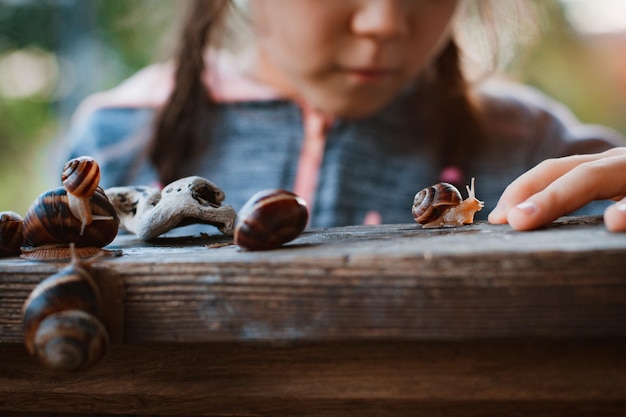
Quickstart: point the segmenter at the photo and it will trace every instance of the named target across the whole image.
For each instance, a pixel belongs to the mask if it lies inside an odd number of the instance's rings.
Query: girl
[[[311,216],[309,225],[317,227],[367,223],[412,222],[410,207],[415,192],[440,180],[463,186],[475,176],[478,197],[487,204],[481,215],[494,223],[509,223],[519,230],[534,229],[584,206],[585,214],[599,209],[587,204],[595,200],[623,198],[626,193],[626,148],[616,148],[624,139],[609,129],[580,125],[566,109],[537,92],[521,86],[491,82],[469,86],[460,67],[460,54],[451,25],[460,5],[458,0],[257,0],[249,2],[245,22],[250,34],[245,45],[232,44],[244,30],[232,23],[233,4],[225,0],[195,0],[181,31],[179,50],[173,62],[148,67],[113,90],[90,97],[79,110],[72,134],[72,156],[92,154],[102,165],[103,186],[158,183],[165,184],[186,175],[203,175],[225,190],[226,202],[239,209],[252,194],[266,188],[289,188],[307,200]],[[626,198],[605,212],[605,223],[610,230],[626,230]]]

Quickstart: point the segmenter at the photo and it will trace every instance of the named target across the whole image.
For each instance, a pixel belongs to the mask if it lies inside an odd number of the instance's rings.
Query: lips
[[[361,68],[348,68],[343,71],[349,75],[349,76],[363,82],[372,82],[381,81],[390,77],[397,73],[398,71],[387,68],[363,67]]]

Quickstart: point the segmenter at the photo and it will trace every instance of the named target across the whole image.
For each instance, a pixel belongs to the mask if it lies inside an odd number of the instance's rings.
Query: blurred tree
[[[610,126],[626,134],[626,92],[616,88],[617,84],[616,75],[608,73],[607,57],[600,53],[601,37],[579,34],[567,19],[565,6],[557,0],[533,0],[538,6],[539,17],[543,31],[541,38],[538,43],[512,61],[507,69],[508,74],[519,81],[536,87],[565,104],[585,123],[595,123]],[[622,34],[623,45],[626,49],[626,34]],[[623,56],[623,54],[613,51],[617,55]]]
[[[165,0],[56,0],[0,0],[0,211],[13,210],[23,214],[35,197],[49,187],[58,185],[58,172],[48,171],[51,153],[47,147],[56,136],[63,133],[66,124],[79,102],[92,92],[111,87],[154,59],[161,53],[160,40],[182,3]],[[35,89],[36,77],[44,77],[40,89]]]

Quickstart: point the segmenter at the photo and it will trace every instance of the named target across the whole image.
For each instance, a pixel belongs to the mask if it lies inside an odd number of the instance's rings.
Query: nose
[[[402,5],[403,0],[364,0],[353,15],[351,22],[351,29],[354,34],[361,36],[366,36],[383,40],[405,35],[409,32],[410,27],[409,22],[409,13]]]

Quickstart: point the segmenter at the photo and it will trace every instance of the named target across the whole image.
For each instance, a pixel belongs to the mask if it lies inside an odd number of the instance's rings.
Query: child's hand
[[[594,200],[611,199],[619,202],[607,208],[604,214],[605,225],[611,231],[626,231],[626,147],[619,147],[597,154],[573,156],[546,160],[522,175],[509,185],[501,196],[497,206],[489,215],[489,222],[497,224],[508,223],[517,230],[530,230],[546,225],[560,216],[567,214]]]

